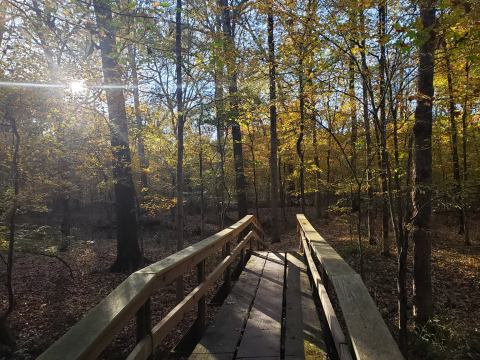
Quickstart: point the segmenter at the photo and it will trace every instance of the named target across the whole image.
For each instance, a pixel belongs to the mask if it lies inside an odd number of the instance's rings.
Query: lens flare
[[[75,80],[71,82],[70,82],[68,87],[73,94],[77,95],[83,93],[85,93],[87,89],[87,87],[84,81],[80,80]]]

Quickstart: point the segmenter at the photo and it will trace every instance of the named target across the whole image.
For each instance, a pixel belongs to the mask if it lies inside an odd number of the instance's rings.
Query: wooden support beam
[[[179,303],[157,324],[152,328],[152,336],[145,339],[137,344],[133,351],[127,359],[132,360],[146,359],[150,354],[152,350],[159,346],[162,341],[184,317],[185,314],[192,309],[205,294],[208,290],[222,275],[225,270],[239,254],[241,250],[247,246],[249,241],[256,235],[251,230],[244,239],[238,244],[230,255],[224,258],[221,262],[204,281],[195,288]],[[151,348],[150,352],[143,348]]]
[[[205,296],[202,296],[199,300],[197,306],[197,318],[195,322],[195,330],[197,333],[199,339],[203,333],[205,329],[205,325],[206,305]],[[197,265],[197,277],[198,285],[201,285],[205,280],[205,259]]]

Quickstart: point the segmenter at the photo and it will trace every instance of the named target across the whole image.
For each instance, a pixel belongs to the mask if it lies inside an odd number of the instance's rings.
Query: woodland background
[[[480,358],[480,315],[477,304],[480,287],[479,203],[480,197],[480,2],[464,0],[415,1],[397,0],[281,0],[267,1],[239,0],[129,1],[0,0],[0,215],[1,278],[8,286],[2,292],[3,317],[0,333],[7,357],[32,358],[40,353],[133,270],[144,263],[157,260],[234,222],[248,212],[257,215],[279,249],[294,248],[294,213],[306,213],[323,236],[360,272],[405,354],[415,358]],[[415,112],[422,104],[433,111],[432,129],[425,134],[431,141],[431,158],[426,157],[425,169],[431,169],[431,181],[418,186],[416,157]],[[415,288],[427,298],[419,317],[413,316],[414,261],[427,267],[424,287]],[[418,219],[426,214],[424,242],[433,247],[417,257],[414,235]],[[157,317],[175,302],[175,288],[158,295]],[[433,75],[434,97],[419,91],[422,74]],[[433,66],[421,67],[420,55],[430,52]],[[118,351],[129,345],[124,333],[113,346]],[[415,213],[423,194],[428,197]]]

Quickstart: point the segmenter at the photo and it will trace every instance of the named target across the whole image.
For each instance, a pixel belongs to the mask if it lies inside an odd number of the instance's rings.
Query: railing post
[[[200,338],[203,333],[205,329],[205,325],[206,305],[205,296],[202,296],[199,300],[197,304],[197,309],[196,330],[197,334]],[[197,281],[199,285],[205,281],[205,259],[197,265]]]
[[[242,267],[242,270],[245,265],[245,251],[243,248],[240,253],[240,257],[241,269]]]
[[[142,307],[138,311],[136,315],[136,337],[137,343],[147,336],[151,334],[151,302],[149,298]]]
[[[226,269],[224,275],[224,284],[225,294],[229,293],[231,289],[231,266],[229,265]],[[224,257],[228,257],[231,253],[231,248],[230,241],[227,241],[224,248]]]

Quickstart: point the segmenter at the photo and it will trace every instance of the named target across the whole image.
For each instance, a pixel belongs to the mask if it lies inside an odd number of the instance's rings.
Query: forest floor
[[[108,267],[114,261],[115,243],[110,239],[101,239],[93,241],[77,241],[66,251],[58,254],[70,265],[73,276],[65,265],[57,259],[25,253],[17,253],[15,260],[14,282],[16,295],[16,307],[9,321],[17,341],[17,350],[12,354],[0,353],[0,359],[34,359],[76,322],[126,277],[122,274],[109,273]],[[433,279],[435,306],[434,320],[422,330],[412,330],[410,336],[410,359],[480,359],[480,264],[480,239],[474,239],[474,245],[465,247],[452,222],[447,217],[435,216],[432,234],[433,242]],[[380,245],[372,246],[364,242],[364,267],[365,283],[392,333],[396,336],[397,311],[396,304],[396,258],[380,256]],[[313,221],[313,225],[355,270],[359,272],[357,237],[350,230],[353,219],[344,215]],[[107,359],[124,359],[134,345],[134,321],[122,330],[101,357]],[[145,236],[146,257],[152,261],[158,261],[174,252],[174,231],[164,231],[161,240]],[[159,321],[175,304],[175,290],[173,285],[154,292],[152,300],[153,324]],[[288,209],[281,243],[272,245],[270,249],[283,251],[299,249],[295,234],[295,209]],[[188,314],[177,329],[165,341],[163,351],[170,349],[178,342],[195,317],[194,311]],[[185,278],[187,292],[195,285],[195,273],[190,273]],[[189,242],[193,243],[201,239],[194,229],[187,229]],[[207,319],[211,319],[219,308],[208,305],[207,310]],[[412,288],[411,279],[412,249],[410,247],[408,289]],[[215,225],[207,224],[206,232],[210,234],[216,231]],[[0,290],[1,302],[7,298],[3,286]],[[216,289],[212,289],[207,296],[208,304]],[[266,211],[260,211],[261,219],[267,219]],[[473,228],[471,234],[478,237],[478,229]],[[264,225],[268,234],[269,226],[268,219]],[[5,276],[2,270],[0,281]],[[480,224],[479,218],[474,224]],[[163,240],[171,237],[172,241]]]
[[[480,234],[479,230],[480,218],[472,222],[471,234],[474,245],[468,247],[464,245],[462,236],[457,233],[458,229],[454,219],[448,216],[435,214],[433,218],[432,235],[432,275],[434,306],[434,318],[423,329],[414,329],[412,320],[410,321],[409,352],[409,359],[480,359],[480,297]],[[382,256],[380,244],[372,245],[364,238],[363,244],[364,256],[364,281],[393,335],[397,339],[397,287],[396,283],[397,265],[396,256],[388,257]],[[356,227],[356,220],[346,215],[312,221],[313,225],[319,232],[358,273],[360,270],[357,236],[351,229]],[[412,319],[412,291],[413,247],[411,243],[409,247],[408,267],[409,319]],[[392,255],[397,253],[392,243]]]
[[[12,354],[7,347],[0,345],[0,359],[9,359],[28,360],[36,358],[80,319],[90,309],[99,302],[127,277],[125,274],[109,272],[109,267],[115,259],[116,245],[113,239],[99,239],[83,241],[78,240],[66,251],[57,253],[68,265],[70,269],[57,259],[17,251],[15,258],[15,269],[13,278],[16,300],[15,309],[10,318],[11,333],[16,339],[16,349]],[[152,262],[160,260],[175,252],[175,232],[169,229],[161,229],[161,237],[145,236],[145,257]],[[135,330],[133,319],[115,338],[111,344],[102,354],[102,359],[125,359],[135,344]],[[151,303],[153,325],[161,320],[176,304],[174,283],[154,292]],[[195,311],[191,311],[185,317],[176,330],[167,336],[159,353],[173,348],[195,319]],[[196,286],[196,270],[185,276],[185,291],[188,292]],[[196,229],[185,229],[190,234],[186,243],[194,243],[200,240],[200,235],[190,235],[196,233]],[[0,305],[5,309],[7,296],[3,285],[0,289]],[[207,306],[207,322],[215,315],[215,307]],[[211,234],[217,230],[215,225],[207,224],[206,231]],[[215,287],[207,295],[207,304],[216,291]],[[206,261],[207,273],[214,263]],[[0,274],[0,282],[4,282],[5,274],[3,270]]]

